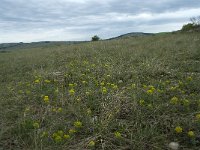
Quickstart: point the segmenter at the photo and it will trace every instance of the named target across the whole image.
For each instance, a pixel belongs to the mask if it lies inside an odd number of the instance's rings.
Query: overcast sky
[[[22,42],[43,41],[90,40],[91,36],[98,34],[103,39],[112,37],[131,32],[148,32],[152,33],[170,31],[176,30],[180,29],[182,25],[188,22],[191,17],[200,15],[200,0],[0,0],[0,43],[11,42]]]

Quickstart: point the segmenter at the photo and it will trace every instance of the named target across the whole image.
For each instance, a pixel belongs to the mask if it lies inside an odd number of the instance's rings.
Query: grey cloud
[[[14,34],[21,35],[26,39],[24,36],[30,33],[29,40],[31,41],[31,35],[39,36],[32,38],[32,40],[48,40],[49,38],[48,34],[55,34],[55,36],[51,35],[52,38],[60,34],[60,32],[71,34],[74,39],[78,39],[83,38],[83,40],[87,39],[94,34],[98,34],[105,38],[111,36],[128,32],[141,31],[156,32],[153,28],[155,26],[160,26],[160,29],[167,24],[169,27],[162,30],[165,31],[169,31],[172,29],[178,29],[181,23],[184,23],[188,21],[190,17],[200,14],[200,1],[196,0],[161,0],[157,1],[153,0],[144,1],[138,0],[128,0],[124,1],[118,0],[100,0],[102,1],[94,0],[61,0],[57,1],[53,0],[12,0],[1,0],[0,7],[0,34],[4,34],[8,36],[0,37],[0,42],[5,41],[9,41],[10,35]],[[39,31],[48,37],[40,36],[40,34],[34,35]],[[69,36],[63,36],[63,40],[70,40]],[[177,23],[177,27],[173,24]]]

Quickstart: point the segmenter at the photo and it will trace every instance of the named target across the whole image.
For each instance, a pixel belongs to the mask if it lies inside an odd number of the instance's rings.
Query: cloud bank
[[[59,0],[58,1],[52,0],[1,0],[0,9],[0,43],[11,42],[19,42],[48,41],[90,40],[91,36],[96,34],[103,38],[108,38],[131,32],[148,32],[153,33],[171,31],[180,29],[183,24],[189,22],[189,18],[200,15],[200,1],[194,0],[159,0],[159,2],[152,0],[145,1],[137,0],[127,0],[123,1],[119,0]]]

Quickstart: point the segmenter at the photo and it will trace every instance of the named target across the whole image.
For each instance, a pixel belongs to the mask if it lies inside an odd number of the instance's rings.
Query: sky
[[[53,41],[71,41],[90,40],[92,36],[97,35],[103,39],[114,37],[123,34],[131,32],[142,32],[153,33],[173,31],[180,29],[182,25],[190,22],[190,17],[200,16],[200,0],[0,0],[0,43],[19,42]]]

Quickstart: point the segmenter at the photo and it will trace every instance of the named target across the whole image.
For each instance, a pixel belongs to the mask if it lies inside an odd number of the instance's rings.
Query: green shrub
[[[198,31],[200,27],[200,25],[192,23],[189,23],[185,25],[184,24],[181,30],[182,31]]]
[[[92,37],[92,41],[99,41],[101,39],[96,35]]]
[[[193,23],[189,23],[185,25],[184,24],[181,30],[183,31],[187,31],[192,30],[196,27],[195,26]]]

